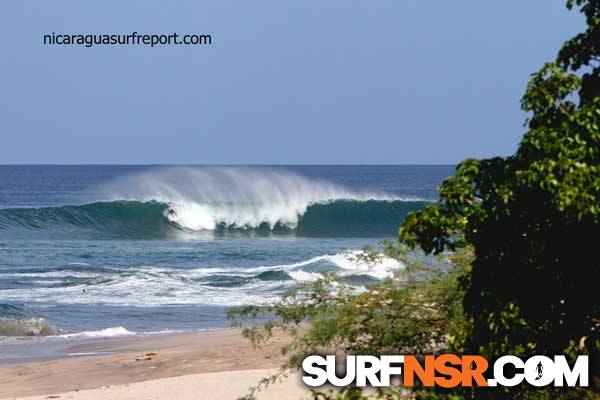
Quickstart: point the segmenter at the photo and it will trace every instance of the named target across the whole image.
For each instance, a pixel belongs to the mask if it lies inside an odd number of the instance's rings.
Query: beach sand
[[[235,399],[246,394],[248,388],[278,369],[282,359],[280,348],[286,339],[282,335],[261,349],[253,349],[237,328],[192,333],[109,339],[73,346],[68,353],[103,353],[103,355],[90,355],[21,364],[0,366],[0,399],[44,399],[53,398],[82,400],[109,399],[167,399],[171,400],[196,399]],[[309,392],[297,374],[257,395],[259,399],[297,399],[308,396]]]

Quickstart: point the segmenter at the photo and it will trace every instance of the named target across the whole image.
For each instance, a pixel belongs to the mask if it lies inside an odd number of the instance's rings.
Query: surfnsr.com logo
[[[588,386],[589,363],[588,356],[579,356],[571,368],[564,356],[556,355],[552,358],[540,355],[532,357],[524,361],[517,357],[510,355],[502,356],[494,362],[489,380],[484,377],[489,368],[489,363],[484,357],[476,355],[459,356],[451,354],[435,356],[425,356],[423,361],[419,361],[414,355],[387,355],[378,357],[367,355],[346,355],[345,374],[336,374],[336,357],[332,355],[325,356],[313,355],[306,357],[301,365],[305,375],[301,378],[307,386],[316,387],[329,384],[339,387],[354,385],[358,387],[389,387],[391,379],[400,379],[404,387],[413,387],[417,379],[426,387],[438,386],[444,388],[482,386],[502,386],[511,387],[524,383],[539,387],[551,385],[558,387]]]

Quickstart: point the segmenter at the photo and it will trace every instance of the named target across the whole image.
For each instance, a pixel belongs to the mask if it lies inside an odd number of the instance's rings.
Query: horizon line
[[[208,163],[204,164],[196,163],[0,163],[0,167],[11,166],[192,166],[207,167],[230,166],[255,166],[259,167],[276,166],[454,166],[459,163],[399,163],[395,164],[385,163],[308,163],[274,163],[270,164],[266,163]]]

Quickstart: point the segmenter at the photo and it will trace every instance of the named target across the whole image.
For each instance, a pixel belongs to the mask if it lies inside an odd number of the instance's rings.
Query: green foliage
[[[327,393],[315,391],[313,393],[313,399],[316,400],[401,400],[407,398],[406,394],[399,390],[392,389],[390,390],[384,390],[380,389],[373,393],[366,393],[359,388],[353,387],[342,388],[340,391],[331,391]]]
[[[336,276],[330,275],[319,281],[300,285],[290,290],[279,303],[234,308],[228,312],[234,326],[244,326],[253,320],[268,318],[268,322],[257,325],[244,327],[243,334],[258,346],[272,338],[274,334],[284,332],[291,336],[291,342],[281,349],[287,356],[287,361],[279,373],[264,380],[252,392],[266,386],[275,379],[289,370],[298,368],[307,355],[319,353],[368,354],[406,354],[423,355],[447,352],[454,343],[463,343],[467,321],[463,318],[462,305],[463,294],[458,283],[469,265],[470,253],[466,251],[427,260],[407,253],[405,249],[391,243],[386,243],[385,254],[402,262],[405,267],[396,273],[394,277],[361,291],[348,285]],[[357,389],[347,389],[341,393],[331,394],[315,392],[315,398],[328,399],[362,399],[364,395]],[[382,255],[366,247],[360,262],[376,263]],[[402,391],[393,389],[373,395],[383,399],[401,398]]]
[[[406,244],[436,253],[468,245],[474,247],[475,257],[469,285],[464,301],[465,312],[474,320],[465,345],[468,350],[493,358],[503,354],[527,355],[532,354],[591,354],[595,384],[584,396],[593,397],[600,377],[600,296],[596,295],[600,278],[600,260],[595,249],[600,235],[600,0],[569,0],[567,7],[580,7],[588,24],[587,30],[564,44],[555,63],[548,63],[532,76],[522,100],[522,108],[529,113],[528,128],[516,153],[510,157],[463,161],[457,168],[456,175],[442,183],[439,201],[408,217],[400,230],[400,238]],[[512,395],[546,398],[543,392],[526,393],[524,388]]]
[[[458,165],[455,176],[445,181],[440,188],[440,199],[406,218],[398,234],[405,245],[439,255],[440,259],[416,259],[401,247],[387,245],[386,254],[403,261],[407,268],[392,278],[361,293],[334,276],[295,288],[278,304],[242,307],[231,311],[230,316],[239,327],[252,318],[270,318],[268,323],[243,329],[244,334],[258,345],[280,330],[290,334],[293,340],[283,350],[289,357],[280,373],[265,379],[258,387],[266,385],[300,363],[304,356],[325,350],[369,354],[411,353],[416,355],[433,354],[444,351],[460,354],[482,354],[492,361],[500,355],[566,354],[570,359],[582,354],[591,355],[591,388],[566,389],[549,387],[541,390],[522,385],[512,389],[488,388],[441,392],[418,387],[409,397],[422,399],[499,398],[539,399],[599,399],[600,377],[600,258],[596,248],[600,239],[600,0],[567,0],[567,7],[579,9],[586,16],[587,30],[564,44],[555,62],[546,64],[532,76],[522,100],[522,108],[529,114],[528,129],[514,155],[480,160],[468,159]],[[350,388],[338,393],[314,393],[314,397],[326,400],[361,400],[369,397],[359,390]],[[399,387],[373,395],[380,398],[402,398],[405,394]],[[376,262],[378,255],[367,250],[365,262]]]

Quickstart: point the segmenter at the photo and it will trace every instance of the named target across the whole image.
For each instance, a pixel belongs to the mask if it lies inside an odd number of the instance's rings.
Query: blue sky
[[[579,13],[566,11],[563,0],[457,1],[382,0],[230,1],[67,1],[25,0],[0,3],[0,108],[0,163],[79,163],[276,164],[297,163],[392,164],[432,164],[455,163],[467,157],[483,157],[513,153],[523,132],[524,115],[518,104],[530,74],[554,57],[562,42],[584,28],[584,22]],[[207,33],[213,36],[213,46],[126,47],[77,47],[43,46],[42,38],[45,33]]]

